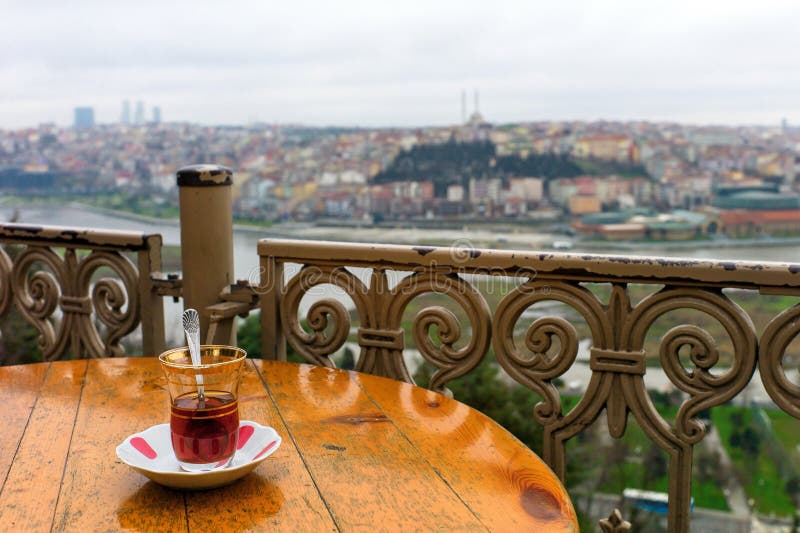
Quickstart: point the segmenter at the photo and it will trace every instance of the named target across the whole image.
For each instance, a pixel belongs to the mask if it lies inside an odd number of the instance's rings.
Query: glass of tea
[[[246,360],[246,351],[236,347],[220,345],[202,345],[200,349],[201,361],[200,366],[193,366],[188,347],[178,348],[164,352],[158,357],[166,375],[171,402],[170,427],[172,446],[180,466],[184,471],[206,471],[227,467],[232,460],[237,446],[239,422],[238,399],[238,385]]]

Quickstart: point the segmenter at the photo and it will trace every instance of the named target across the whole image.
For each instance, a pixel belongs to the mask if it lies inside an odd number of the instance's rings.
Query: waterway
[[[528,250],[547,250],[555,240],[564,239],[550,234],[519,231],[499,235],[488,230],[465,227],[462,231],[454,230],[317,227],[307,224],[283,224],[264,229],[237,226],[234,231],[234,256],[236,277],[247,278],[257,266],[256,243],[262,237],[287,237],[305,239],[336,240],[359,242],[386,242],[395,243],[453,245],[461,247],[470,244],[500,248]],[[626,244],[576,243],[571,251],[601,253],[623,253],[631,255],[762,261],[800,262],[800,244],[778,241],[772,245],[765,241],[755,242],[728,240],[710,243],[691,241],[686,243],[640,244],[632,247]],[[29,224],[45,224],[117,230],[138,231],[161,234],[165,245],[180,245],[179,225],[177,220],[157,219],[94,209],[76,205],[36,205],[0,206],[0,220],[6,221],[16,212],[19,222]]]

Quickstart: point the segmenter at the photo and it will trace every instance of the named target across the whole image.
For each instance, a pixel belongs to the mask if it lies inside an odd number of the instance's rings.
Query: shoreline
[[[764,239],[752,238],[745,238],[686,241],[622,241],[616,242],[594,241],[575,241],[576,248],[587,249],[610,249],[636,251],[641,251],[661,249],[668,250],[692,250],[708,248],[718,249],[723,248],[762,247],[778,247],[800,245],[800,236],[795,237],[785,237]]]
[[[260,234],[271,237],[295,238],[305,240],[338,240],[349,242],[377,239],[370,236],[358,236],[377,232],[382,238],[377,240],[392,243],[403,243],[424,244],[428,241],[458,240],[461,247],[470,239],[492,247],[507,248],[511,245],[521,245],[528,248],[545,244],[544,248],[551,249],[553,240],[568,240],[560,235],[524,231],[500,232],[487,228],[471,226],[466,231],[443,227],[440,231],[429,228],[403,228],[369,227],[362,225],[347,228],[309,223],[275,224],[263,227],[234,223],[234,232],[245,234]],[[641,252],[651,250],[686,250],[755,247],[779,247],[800,245],[800,236],[795,237],[757,238],[744,238],[738,239],[726,238],[686,241],[611,241],[573,240],[573,249],[563,251],[598,251],[605,250]],[[61,205],[114,217],[156,225],[161,224],[179,227],[179,220],[174,218],[162,218],[89,205],[78,202],[69,202]],[[420,238],[409,238],[419,234]]]

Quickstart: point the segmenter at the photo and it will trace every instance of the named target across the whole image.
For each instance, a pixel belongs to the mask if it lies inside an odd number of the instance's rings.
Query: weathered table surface
[[[281,448],[244,478],[224,488],[185,493],[159,486],[119,461],[114,450],[128,435],[168,420],[169,399],[157,358],[125,358],[72,361],[0,367],[0,482],[0,531],[90,531],[133,530],[153,531],[286,529],[292,531],[409,530],[578,531],[575,513],[565,490],[545,464],[534,454],[495,422],[461,403],[432,392],[397,381],[352,372],[252,359],[240,386],[240,417],[274,427],[284,439]]]

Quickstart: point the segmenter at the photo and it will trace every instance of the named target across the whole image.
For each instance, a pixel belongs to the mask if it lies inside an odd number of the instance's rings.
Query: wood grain
[[[185,493],[158,486],[116,459],[114,450],[128,435],[168,420],[169,398],[160,366],[154,357],[79,361],[0,368],[0,400],[14,408],[0,413],[11,438],[0,441],[0,466],[6,465],[0,496],[0,531],[155,531],[216,530],[354,531],[433,530],[456,531],[577,531],[574,510],[562,486],[539,458],[491,420],[464,405],[434,393],[396,381],[320,367],[259,360],[249,362],[240,387],[241,417],[274,427],[284,439],[281,448],[244,479],[221,489]]]
[[[60,484],[69,447],[87,365],[85,360],[51,366],[48,372],[7,479],[0,498],[0,531],[49,531],[52,525],[53,513],[59,493]],[[36,498],[30,498],[30,487],[36,487]]]
[[[129,358],[93,360],[89,361],[82,398],[79,408],[71,447],[66,466],[54,523],[55,531],[106,531],[126,529],[145,531],[186,531],[186,517],[183,493],[156,485],[120,461],[115,454],[115,448],[129,435],[156,424],[167,422],[169,415],[169,397],[165,387],[166,381],[156,358]]]
[[[354,378],[425,456],[427,460],[490,530],[497,531],[578,531],[577,520],[571,501],[562,485],[543,461],[508,432],[484,415],[456,401],[433,392],[404,383],[364,374],[354,374]]]
[[[0,404],[3,408],[0,412],[0,424],[3,429],[3,437],[0,441],[0,490],[4,487],[8,473],[32,411],[38,396],[39,390],[49,367],[49,363],[23,365],[0,367]]]
[[[250,360],[239,388],[240,416],[241,420],[250,420],[273,427],[283,439],[281,447],[261,464],[255,471],[236,483],[216,490],[186,494],[190,530],[209,531],[251,531],[255,530],[320,532],[335,531],[336,527],[299,455],[287,433],[286,429],[255,368],[267,373],[261,360]]]
[[[264,378],[286,424],[288,430],[341,530],[345,531],[362,530],[413,530],[482,531],[486,529],[392,423],[366,395],[349,373],[326,368],[273,362],[264,373]]]

